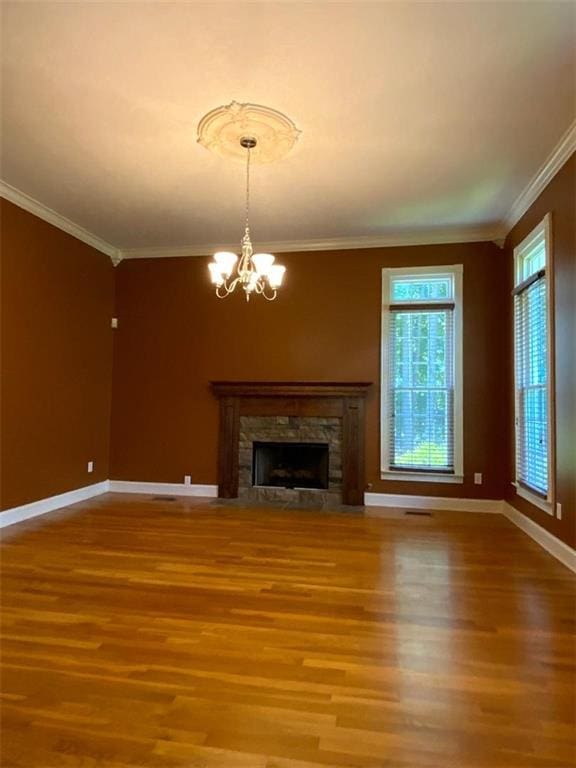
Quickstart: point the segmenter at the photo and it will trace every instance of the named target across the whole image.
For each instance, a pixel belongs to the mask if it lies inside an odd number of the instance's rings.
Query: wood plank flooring
[[[151,497],[108,495],[5,530],[2,547],[2,718],[1,765],[5,768],[386,768],[565,768],[574,765],[574,670],[575,578],[506,519],[491,515],[436,513],[431,518],[390,514],[385,517],[227,507],[200,500],[153,501]]]

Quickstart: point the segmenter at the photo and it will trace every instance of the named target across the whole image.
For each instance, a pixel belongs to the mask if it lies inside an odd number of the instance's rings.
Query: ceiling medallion
[[[251,156],[251,163],[267,163],[282,159],[289,153],[301,133],[290,118],[278,111],[268,107],[254,104],[241,104],[234,101],[230,105],[215,108],[203,117],[198,126],[198,143],[222,157],[245,161],[245,152],[239,141],[244,137],[251,137],[257,140]]]
[[[285,267],[275,263],[275,256],[267,253],[254,254],[250,234],[249,218],[250,206],[250,172],[251,162],[271,162],[285,156],[293,146],[300,132],[289,118],[274,110],[262,106],[232,102],[229,106],[213,110],[202,119],[198,127],[198,142],[223,157],[246,160],[245,230],[241,243],[241,257],[231,252],[219,252],[214,255],[214,261],[209,264],[210,277],[219,298],[227,298],[237,287],[243,289],[248,302],[253,293],[273,302],[284,279]]]

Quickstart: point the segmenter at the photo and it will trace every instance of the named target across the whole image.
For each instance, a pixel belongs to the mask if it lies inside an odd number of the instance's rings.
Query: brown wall
[[[375,384],[367,406],[367,480],[373,491],[508,499],[521,511],[568,543],[576,544],[576,407],[575,402],[576,160],[573,156],[508,236],[504,253],[489,243],[281,255],[288,268],[287,283],[278,301],[271,304],[256,300],[247,305],[240,295],[221,302],[215,298],[207,281],[207,259],[190,258],[123,262],[116,273],[118,329],[115,333],[113,382],[111,316],[113,312],[114,273],[109,258],[2,199],[2,508],[8,508],[106,479],[180,482],[190,473],[194,483],[215,483],[218,411],[208,386],[211,379],[312,380],[371,380]],[[379,480],[380,275],[382,267],[447,264],[464,263],[464,432],[465,484],[456,486]],[[557,498],[563,505],[563,520],[550,517],[513,493],[512,303],[512,249],[550,211],[553,216],[556,311]],[[485,475],[482,487],[471,483],[474,471]],[[95,460],[95,473],[87,474],[86,461]],[[110,447],[111,387],[113,440]]]
[[[507,296],[506,261],[501,250],[491,243],[281,255],[287,267],[287,281],[277,302],[269,303],[254,298],[248,305],[240,295],[221,301],[213,295],[207,274],[207,258],[179,258],[126,261],[117,270],[117,311],[120,326],[115,336],[111,470],[112,479],[143,481],[182,482],[185,474],[191,474],[193,483],[216,483],[218,406],[209,389],[209,380],[367,380],[375,383],[367,404],[367,481],[374,491],[445,496],[503,498],[507,444],[505,433],[508,379],[503,377],[505,334],[501,333]],[[379,396],[381,268],[455,263],[464,264],[464,449],[465,485],[455,485],[380,481],[379,476]],[[483,472],[484,485],[473,485],[473,472]]]
[[[113,268],[108,257],[8,202],[1,199],[2,334],[1,461],[1,508],[6,509],[107,479],[109,475],[109,438],[112,353]],[[88,460],[95,461],[95,472],[87,474]]]
[[[513,250],[542,219],[548,212],[552,212],[553,259],[555,303],[555,364],[556,424],[556,500],[562,504],[562,521],[552,517],[516,495],[511,483],[514,476],[514,443],[512,357],[512,338],[511,299],[508,304],[509,309],[508,326],[509,332],[507,357],[510,361],[508,481],[506,485],[506,496],[515,507],[571,546],[576,546],[576,164],[576,154],[569,160],[509,234],[506,243],[508,270],[507,280],[510,293],[513,282]]]

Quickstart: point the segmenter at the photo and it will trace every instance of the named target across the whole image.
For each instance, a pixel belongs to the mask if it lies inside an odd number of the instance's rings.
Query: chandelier
[[[249,301],[252,294],[260,295],[270,302],[277,297],[277,289],[282,285],[285,269],[284,265],[276,264],[274,255],[267,253],[254,253],[250,235],[249,217],[250,209],[250,169],[251,151],[257,146],[257,138],[244,136],[239,141],[241,147],[246,150],[246,185],[245,208],[245,229],[241,244],[241,254],[240,258],[233,252],[221,251],[214,254],[214,261],[209,264],[210,278],[215,287],[217,298],[225,298],[239,288],[245,291],[246,301]]]
[[[209,264],[210,278],[218,297],[225,298],[238,289],[242,289],[248,302],[253,294],[262,296],[269,301],[273,301],[283,281],[286,267],[275,263],[275,257],[269,253],[254,253],[250,235],[249,217],[250,209],[250,173],[251,163],[269,163],[282,159],[291,151],[299,137],[300,131],[288,116],[274,109],[261,105],[231,101],[230,104],[212,109],[198,123],[198,142],[208,150],[224,158],[243,161],[246,165],[245,231],[241,243],[241,256],[225,250],[214,254],[213,262]]]

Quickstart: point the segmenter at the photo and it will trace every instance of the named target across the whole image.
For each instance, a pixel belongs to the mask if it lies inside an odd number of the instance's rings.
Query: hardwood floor
[[[567,768],[574,765],[574,576],[501,516],[434,512],[433,518],[400,515],[382,517],[226,507],[199,500],[156,501],[149,498],[111,494],[6,530],[2,547],[3,607],[2,768],[123,768],[138,766],[158,768],[525,768]]]

